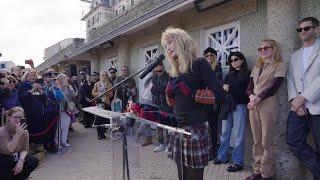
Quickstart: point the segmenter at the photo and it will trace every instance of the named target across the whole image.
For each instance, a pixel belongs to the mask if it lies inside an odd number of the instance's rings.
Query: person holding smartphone
[[[36,82],[37,76],[37,72],[33,69],[29,69],[24,75],[22,78],[22,82],[18,88],[18,93],[19,99],[21,103],[22,108],[24,109],[28,124],[28,130],[30,134],[36,134],[40,133],[44,130],[46,126],[45,119],[45,102],[46,100],[42,85]],[[40,136],[37,136],[30,138],[30,142],[32,142],[36,144],[44,144],[45,139],[44,135]]]
[[[29,134],[27,130],[27,124],[24,122],[22,122],[24,115],[24,110],[20,107],[14,107],[5,112],[5,116],[6,122],[4,126],[0,127],[0,176],[2,180],[17,179],[24,179],[28,178],[31,172],[38,166],[39,162],[36,158],[29,154],[28,155],[29,145]]]

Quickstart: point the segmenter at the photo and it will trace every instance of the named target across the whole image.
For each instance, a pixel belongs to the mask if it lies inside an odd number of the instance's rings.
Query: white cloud
[[[78,37],[85,38],[85,23],[81,21],[81,13],[85,4],[79,0],[0,0],[0,20],[1,24],[0,29],[0,51],[3,57],[0,60],[12,60],[17,64],[24,65],[24,60],[32,58],[36,65],[40,64],[43,60],[44,49],[64,39]]]

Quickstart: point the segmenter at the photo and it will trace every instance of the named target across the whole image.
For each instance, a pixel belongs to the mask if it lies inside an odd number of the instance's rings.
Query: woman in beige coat
[[[250,123],[253,135],[254,142],[253,149],[253,156],[254,162],[253,164],[254,174],[246,178],[246,180],[250,180],[271,179],[275,172],[274,165],[274,128],[278,115],[277,111],[278,107],[274,94],[277,92],[285,76],[286,72],[285,64],[280,56],[279,49],[275,41],[270,39],[266,39],[261,41],[260,47],[258,49],[260,56],[257,63],[254,67],[250,76],[250,80],[247,91],[250,101],[248,104]]]

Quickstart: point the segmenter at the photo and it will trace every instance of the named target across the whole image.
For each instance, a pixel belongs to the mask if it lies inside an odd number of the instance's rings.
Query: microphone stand
[[[122,133],[122,136],[118,139],[114,139],[113,136],[114,133],[111,131],[110,135],[113,140],[115,141],[120,139],[121,137],[123,142],[122,144],[123,156],[123,180],[126,180],[126,176],[128,180],[130,180],[129,167],[128,159],[127,144],[127,139],[126,137],[127,133],[128,123],[124,123],[120,126],[123,126],[123,128],[118,128],[120,129],[115,131],[119,131],[117,132]],[[113,86],[113,87],[100,94],[100,95],[90,100],[91,103],[104,95],[109,92],[117,88],[130,79],[134,77],[146,69],[148,67],[144,67],[144,68],[140,70],[132,75],[129,76]],[[124,99],[124,95],[123,98],[121,99]],[[111,121],[113,120],[111,119],[110,119]]]

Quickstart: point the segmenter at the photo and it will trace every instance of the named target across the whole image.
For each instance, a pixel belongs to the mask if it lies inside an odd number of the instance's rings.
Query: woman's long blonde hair
[[[183,74],[187,73],[188,69],[192,65],[192,61],[199,57],[199,51],[194,41],[190,35],[182,29],[169,27],[162,34],[161,42],[162,46],[164,49],[167,59],[171,59],[169,61],[171,68],[170,74],[174,77]],[[177,53],[177,57],[176,59],[172,59],[168,54],[166,50],[167,42],[172,39],[174,44],[176,55]]]
[[[278,43],[275,40],[271,39],[263,39],[261,42],[261,43],[264,42],[268,43],[272,48],[273,50],[273,59],[277,65],[279,62],[283,62],[282,58],[280,54],[280,51]],[[261,67],[263,66],[265,59],[261,57],[259,57],[258,61],[256,65],[256,66]]]
[[[218,63],[217,60],[217,56],[214,55],[212,58],[212,62],[208,64],[212,65],[211,66],[213,70],[215,70]]]
[[[26,81],[27,76],[32,73],[35,73],[36,77],[38,77],[38,74],[36,70],[34,69],[26,69],[26,71],[22,77],[21,76],[21,81],[24,81],[22,82]]]

